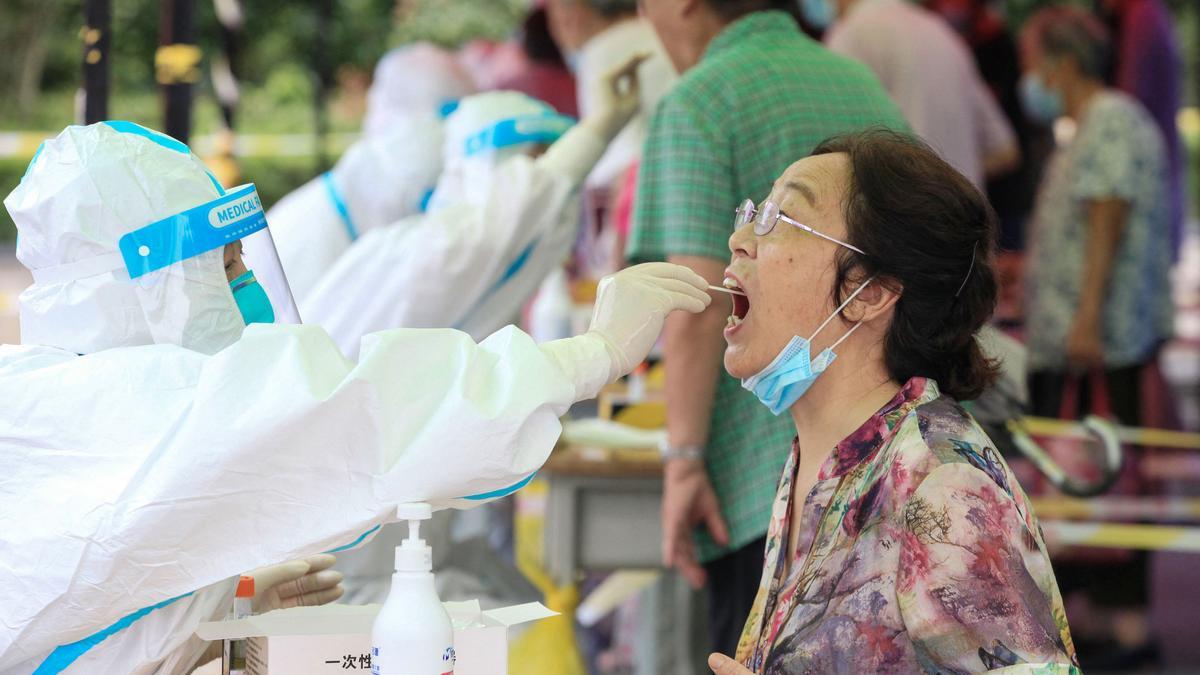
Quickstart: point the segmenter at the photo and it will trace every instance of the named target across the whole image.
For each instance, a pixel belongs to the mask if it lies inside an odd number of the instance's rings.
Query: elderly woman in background
[[[1150,114],[1133,98],[1104,86],[1110,48],[1105,28],[1093,15],[1072,6],[1045,9],[1030,19],[1021,39],[1026,71],[1021,89],[1027,113],[1047,123],[1064,116],[1074,122],[1073,137],[1062,142],[1047,166],[1031,223],[1027,287],[1027,342],[1029,349],[1031,402],[1035,414],[1054,417],[1105,408],[1125,424],[1139,425],[1141,374],[1173,329],[1169,272],[1172,260],[1168,157],[1161,134]],[[1106,618],[1117,643],[1112,658],[1088,649],[1090,667],[1130,668],[1153,658],[1143,607],[1147,597],[1147,555],[1138,552],[1130,564],[1056,565],[1065,593],[1087,588],[1091,601],[1105,612],[1088,612],[1089,619]],[[1078,410],[1063,410],[1064,392],[1073,391]],[[1087,400],[1104,389],[1107,401]],[[1088,387],[1079,380],[1084,373],[1092,373]]]
[[[975,336],[994,310],[997,288],[992,268],[996,218],[978,189],[925,145],[892,132],[872,131],[829,140],[785,171],[764,203],[743,205],[730,246],[733,254],[726,284],[741,290],[726,332],[725,367],[775,413],[789,412],[797,432],[779,485],[768,535],[762,583],[735,659],[713,654],[709,666],[721,674],[827,672],[972,672],[1026,663],[1050,674],[1075,670],[1075,652],[1049,558],[1029,502],[987,435],[955,400],[972,399],[995,379],[995,364],[985,357]]]

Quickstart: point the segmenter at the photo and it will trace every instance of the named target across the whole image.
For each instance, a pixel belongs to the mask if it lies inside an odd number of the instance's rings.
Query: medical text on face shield
[[[210,224],[215,227],[223,227],[262,211],[262,206],[257,194],[252,194],[243,200],[212,211],[209,216]]]

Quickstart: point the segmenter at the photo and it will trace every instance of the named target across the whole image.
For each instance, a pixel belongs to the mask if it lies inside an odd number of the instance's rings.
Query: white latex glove
[[[630,372],[647,357],[662,331],[667,315],[678,309],[699,314],[712,302],[705,279],[687,267],[666,263],[648,263],[631,267],[604,278],[598,286],[597,297],[588,333],[603,338],[613,361],[613,380]]]
[[[580,124],[589,128],[608,143],[617,135],[639,110],[640,94],[640,84],[638,76],[638,69],[643,61],[650,57],[650,53],[640,53],[632,56],[622,65],[611,70],[602,77],[603,86],[598,88],[599,95],[596,101],[595,111],[584,118]]]
[[[330,569],[336,561],[335,555],[319,554],[307,558],[259,568],[249,573],[255,580],[255,594],[252,605],[255,614],[291,607],[324,605],[335,601],[343,595],[344,590],[340,584],[343,578],[343,573]]]
[[[666,263],[649,263],[628,268],[604,278],[599,285],[590,328],[584,335],[542,343],[539,347],[546,356],[558,365],[566,378],[574,385],[576,402],[594,398],[604,386],[629,373],[648,355],[662,330],[667,315],[678,309],[698,314],[711,303],[706,280],[687,267]]]

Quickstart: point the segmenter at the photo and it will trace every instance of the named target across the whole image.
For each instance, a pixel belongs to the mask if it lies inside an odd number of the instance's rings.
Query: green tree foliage
[[[501,40],[511,35],[527,11],[530,4],[528,0],[401,0],[397,4],[395,29],[392,42],[397,45],[418,41],[427,41],[451,48],[456,48],[473,39],[484,39]]]

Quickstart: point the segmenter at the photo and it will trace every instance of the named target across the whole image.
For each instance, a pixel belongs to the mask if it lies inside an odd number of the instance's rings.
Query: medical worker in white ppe
[[[597,114],[563,137],[576,123],[542,102],[516,92],[485,93],[464,98],[446,122],[445,170],[428,212],[364,234],[337,262],[322,269],[319,283],[296,297],[306,321],[325,327],[349,358],[357,355],[362,335],[392,327],[460,328],[477,340],[518,319],[518,311],[550,269],[563,261],[575,239],[580,213],[574,191],[627,118],[625,107],[638,101],[639,83],[631,80],[617,95],[604,95]],[[505,528],[500,512],[483,510],[436,514],[426,536],[437,556],[438,582],[442,597],[483,597],[488,601],[516,601],[528,593],[518,572],[491,554],[487,539]],[[337,569],[345,574],[346,601],[357,604],[385,601],[394,569],[394,549],[406,535],[403,527],[385,528],[373,542],[339,557]],[[375,176],[359,176],[361,194],[384,192],[388,187]],[[276,243],[294,291],[296,274],[277,235]],[[552,144],[548,152],[536,159],[529,155]],[[518,583],[504,583],[503,574],[509,571]],[[275,232],[274,212],[267,214]],[[443,149],[436,149],[440,167]],[[306,254],[314,263],[319,253]]]
[[[325,273],[360,236],[422,211],[442,170],[443,113],[459,99],[474,92],[474,85],[451,52],[433,45],[421,43],[392,50],[378,63],[370,90],[362,137],[349,147],[331,170],[314,178],[281,199],[267,214],[276,248],[289,285],[297,302],[302,302]],[[264,274],[258,280],[270,288],[277,280]]]
[[[455,327],[479,339],[512,322],[546,276],[564,262],[578,232],[580,220],[579,187],[612,140],[638,110],[639,92],[637,66],[645,56],[638,56],[605,75],[604,99],[579,124],[554,112],[547,104],[516,92],[493,92],[466,97],[447,119],[443,171],[426,212],[394,227],[381,229],[361,237],[299,305],[306,320],[323,326],[348,356],[358,354],[360,337],[376,330],[395,327]]]
[[[0,346],[0,611],[0,673],[184,673],[203,648],[191,635],[199,622],[225,616],[235,575],[255,568],[355,545],[391,518],[396,504],[420,499],[439,505],[468,505],[518,488],[542,465],[560,433],[559,415],[630,369],[646,355],[671,310],[701,311],[709,301],[702,279],[681,267],[662,265],[629,268],[604,282],[588,334],[539,345],[515,328],[505,328],[480,343],[452,330],[392,330],[366,337],[357,363],[344,358],[322,328],[299,324],[289,296],[263,288],[255,274],[278,265],[254,185],[224,190],[182,143],[129,123],[114,122],[69,128],[43,146],[5,204],[19,230],[17,254],[35,280],[20,296],[21,345]]]

